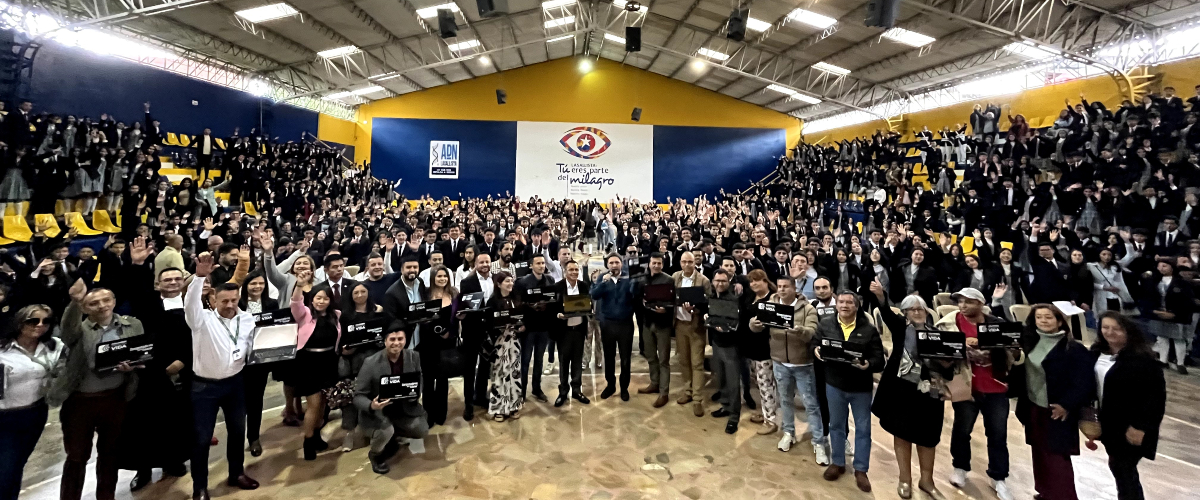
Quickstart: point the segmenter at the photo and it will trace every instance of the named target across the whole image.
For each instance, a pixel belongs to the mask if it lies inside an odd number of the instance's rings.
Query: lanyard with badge
[[[227,333],[231,341],[233,347],[232,354],[232,359],[235,361],[242,359],[242,354],[241,350],[238,346],[238,342],[240,335],[240,325],[241,323],[236,316],[231,321],[236,321],[236,326],[234,331],[229,330],[227,322],[219,321]]]

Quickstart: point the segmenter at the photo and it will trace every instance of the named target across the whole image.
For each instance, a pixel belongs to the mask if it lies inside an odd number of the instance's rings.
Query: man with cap
[[[999,349],[984,351],[978,349],[978,324],[1004,322],[1001,317],[983,313],[986,298],[978,289],[964,288],[951,296],[958,302],[959,310],[949,313],[934,325],[937,330],[962,332],[966,338],[968,359],[955,372],[964,376],[969,369],[971,374],[971,399],[952,403],[955,415],[952,429],[951,450],[954,470],[949,480],[952,485],[961,488],[966,484],[966,477],[971,468],[971,433],[979,416],[983,416],[989,463],[987,473],[997,497],[1003,500],[1010,500],[1014,498],[1006,482],[1009,471],[1009,457],[1007,445],[1007,428],[1010,402],[1007,395],[1007,380],[1009,368],[1023,358],[1022,352]],[[1003,283],[998,283],[993,293],[992,311],[1004,316],[1000,301],[1008,287]]]

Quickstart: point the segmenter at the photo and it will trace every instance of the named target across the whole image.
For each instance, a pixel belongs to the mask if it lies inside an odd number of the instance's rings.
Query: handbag
[[[1097,408],[1090,406],[1081,409],[1080,417],[1078,426],[1083,435],[1088,439],[1093,441],[1099,439],[1102,435]]]
[[[964,363],[960,363],[956,368],[952,378],[946,381],[946,388],[950,395],[950,402],[958,402],[969,401],[973,399],[972,382],[972,373],[969,362]]]
[[[346,378],[341,380],[331,388],[322,389],[322,392],[327,402],[327,408],[332,409],[340,409],[351,405],[354,397],[354,378]]]

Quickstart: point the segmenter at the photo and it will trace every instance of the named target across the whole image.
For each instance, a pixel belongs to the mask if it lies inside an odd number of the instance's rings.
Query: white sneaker
[[[950,484],[956,487],[960,488],[966,485],[967,479],[966,480],[967,471],[959,468],[955,468],[951,474],[949,478]]]
[[[1004,480],[1000,480],[998,481],[993,481],[992,486],[995,491],[996,495],[999,500],[1014,500],[1014,497]]]
[[[850,456],[854,454],[854,449],[853,442],[849,439],[846,440],[845,449],[845,455]]]
[[[784,432],[782,437],[777,446],[778,449],[783,452],[788,452],[795,441],[793,434],[786,432]]]
[[[814,445],[813,448],[816,463],[820,466],[827,466],[830,464],[830,460],[828,454],[824,445]]]

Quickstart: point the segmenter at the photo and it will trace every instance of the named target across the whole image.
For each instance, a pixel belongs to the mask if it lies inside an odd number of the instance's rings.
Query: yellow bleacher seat
[[[179,134],[179,145],[183,147],[189,147],[193,139],[185,134],[184,134]]]
[[[79,235],[86,236],[91,236],[103,234],[102,231],[98,231],[89,227],[80,212],[68,212],[65,216],[66,225],[77,230]]]
[[[17,242],[15,240],[11,240],[3,237],[0,237],[0,246],[4,246],[12,244]]]
[[[55,216],[51,214],[37,214],[35,217],[35,227],[44,227],[44,234],[50,238],[56,238],[62,231],[58,224]]]
[[[243,205],[245,214],[256,218],[259,214],[256,209],[253,203],[249,202],[244,202]]]
[[[97,230],[109,233],[119,233],[122,229],[115,225],[106,210],[95,210],[93,213],[93,224]]]
[[[225,144],[222,139],[216,137],[215,141],[218,148],[222,150],[225,150],[226,148]]]
[[[21,202],[7,203],[5,207],[5,213],[0,215],[6,216],[23,214],[28,212],[30,202],[24,201],[26,202]]]
[[[70,203],[72,203],[72,200],[63,200],[59,199],[61,200],[56,200],[55,207],[54,216],[61,216],[67,212],[70,208]]]
[[[32,238],[33,234],[24,218],[19,216],[4,216],[3,236],[8,239],[21,242],[29,242]]]
[[[180,145],[178,137],[175,133],[168,132],[166,138],[166,144],[172,146],[178,146]]]

